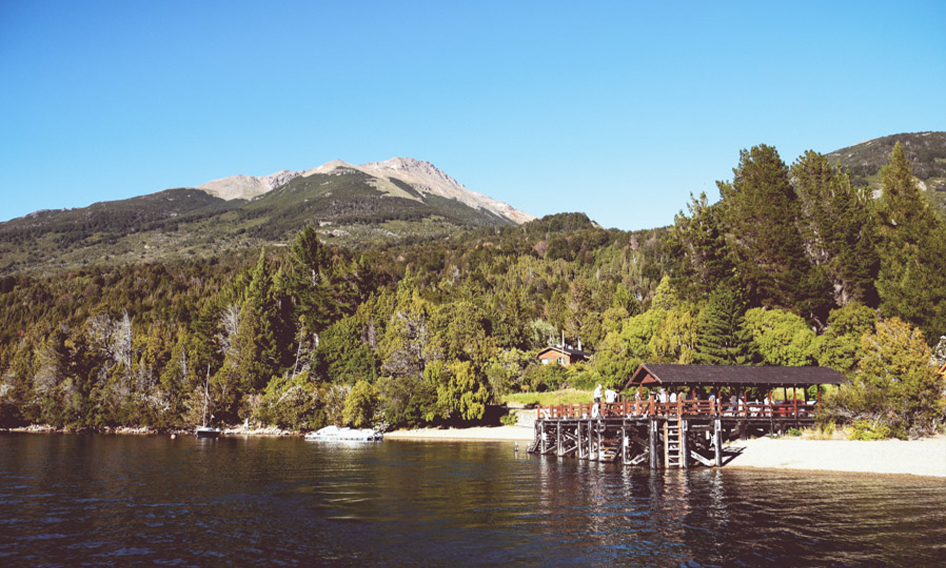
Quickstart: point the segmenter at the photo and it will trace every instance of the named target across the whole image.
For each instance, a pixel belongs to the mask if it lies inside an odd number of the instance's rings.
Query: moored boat
[[[215,438],[219,437],[221,430],[218,428],[207,426],[201,426],[196,428],[196,437],[200,439],[204,439]]]
[[[328,426],[317,431],[309,433],[305,435],[305,440],[310,441],[361,441],[365,442],[382,441],[383,434],[372,429],[354,429],[345,427],[341,428],[334,426]]]
[[[207,425],[207,416],[209,393],[209,375],[210,369],[208,365],[207,380],[206,378],[205,386],[203,416],[203,425],[196,427],[196,437],[199,439],[207,439],[220,437],[221,429]],[[215,416],[211,414],[211,422]]]

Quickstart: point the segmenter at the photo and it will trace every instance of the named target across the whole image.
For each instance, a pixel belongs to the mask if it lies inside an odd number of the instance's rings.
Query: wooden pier
[[[538,409],[534,439],[528,451],[544,455],[571,456],[591,461],[620,462],[626,465],[685,469],[694,466],[720,467],[724,464],[723,443],[728,440],[813,425],[820,408],[820,387],[818,400],[812,404],[796,398],[777,403],[769,396],[765,402],[745,402],[746,388],[806,387],[845,382],[843,376],[829,369],[805,367],[786,368],[772,367],[722,367],[702,365],[642,365],[628,383],[625,392],[636,388],[639,395],[645,386],[651,391],[645,400],[544,406]],[[680,391],[675,402],[661,402],[653,390],[664,386]],[[723,389],[734,392],[741,388],[742,395],[724,403],[720,394]],[[695,390],[714,393],[707,401],[698,399]]]

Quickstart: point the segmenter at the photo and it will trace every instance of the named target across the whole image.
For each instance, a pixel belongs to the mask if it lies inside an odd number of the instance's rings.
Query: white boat
[[[220,436],[221,430],[218,428],[207,426],[196,427],[196,437],[201,439],[210,438],[216,438]]]
[[[309,433],[305,435],[305,440],[310,441],[361,441],[366,442],[381,441],[383,438],[383,434],[372,429],[354,429],[345,427],[341,428],[334,426],[328,426],[317,431]]]

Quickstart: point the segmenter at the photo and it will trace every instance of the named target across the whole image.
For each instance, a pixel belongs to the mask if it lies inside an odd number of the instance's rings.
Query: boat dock
[[[641,365],[627,384],[625,392],[637,390],[639,396],[645,386],[652,392],[645,400],[543,406],[538,409],[534,439],[529,448],[531,453],[606,462],[620,462],[626,465],[684,469],[697,466],[722,467],[725,461],[723,443],[728,440],[813,425],[820,410],[820,385],[842,383],[847,379],[831,369],[807,367],[732,367],[701,365]],[[774,403],[769,395],[765,402],[746,402],[747,389],[770,391],[775,388],[805,388],[816,385],[818,400],[810,402],[796,398]],[[658,388],[669,388],[680,392],[676,402],[662,402],[652,393]],[[725,403],[720,394],[725,391],[742,393]],[[696,394],[712,392],[708,399],[700,400]]]

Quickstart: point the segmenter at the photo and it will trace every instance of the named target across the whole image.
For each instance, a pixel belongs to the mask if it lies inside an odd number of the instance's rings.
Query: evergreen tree
[[[335,320],[340,310],[332,280],[333,276],[333,269],[330,255],[319,239],[315,228],[309,223],[298,233],[290,248],[290,253],[285,266],[280,271],[276,279],[276,286],[290,297],[293,305],[294,319],[303,322],[308,333],[319,333]],[[351,267],[357,273],[358,265]]]
[[[694,361],[703,364],[730,365],[748,365],[757,363],[759,358],[756,347],[752,339],[752,334],[745,321],[746,304],[730,289],[720,288],[710,295],[707,305],[701,310],[698,322],[698,331]]]
[[[805,249],[813,263],[824,268],[825,273],[833,285],[835,302],[842,307],[853,301],[876,306],[877,298],[874,282],[879,266],[879,259],[874,248],[874,225],[869,206],[869,196],[853,187],[847,174],[830,165],[825,156],[809,150],[793,164],[791,172],[800,204],[800,231],[805,244]]]
[[[718,286],[730,286],[734,285],[735,268],[730,248],[726,241],[721,219],[721,209],[719,205],[708,206],[706,193],[701,193],[698,200],[691,195],[691,202],[688,207],[689,217],[680,212],[676,216],[669,244],[677,261],[675,268],[676,277],[675,282],[680,289],[684,297],[694,301],[700,300]]]
[[[883,194],[877,206],[879,249],[881,267],[876,284],[880,297],[880,310],[886,317],[896,316],[921,328],[930,337],[938,337],[946,332],[946,271],[942,269],[946,253],[946,226],[932,210],[916,183],[902,145],[898,142],[891,153],[890,162],[881,170]]]
[[[816,321],[824,322],[833,305],[829,281],[820,268],[812,266],[808,260],[798,228],[800,205],[790,181],[789,169],[772,146],[760,145],[740,152],[740,165],[734,171],[733,182],[718,182],[723,207],[725,223],[736,262],[736,269],[752,305],[767,307],[782,307],[794,310]]]

